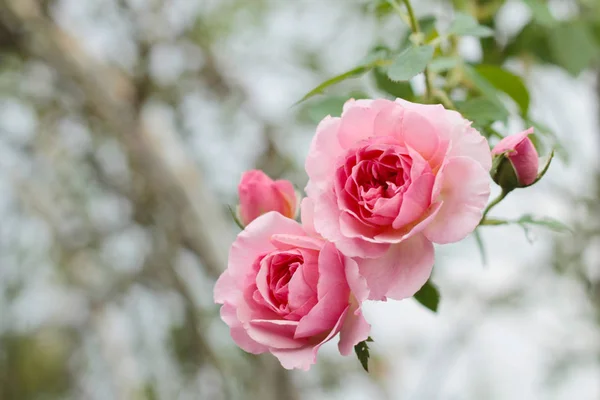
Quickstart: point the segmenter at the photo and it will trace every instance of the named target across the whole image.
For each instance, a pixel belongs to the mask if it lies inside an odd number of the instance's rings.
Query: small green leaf
[[[480,25],[474,17],[470,15],[462,13],[456,13],[455,18],[450,27],[448,34],[453,34],[459,36],[471,36],[480,37],[480,38],[493,36],[494,32],[491,28],[484,26]]]
[[[369,336],[365,341],[361,341],[356,345],[354,347],[356,355],[362,366],[365,371],[368,372],[368,361],[370,357],[369,348],[366,342],[374,342]]]
[[[426,46],[410,46],[397,56],[389,67],[387,73],[388,77],[393,81],[405,81],[409,80],[420,73],[424,71],[427,65],[432,58],[434,53],[434,48],[431,46],[424,45]]]
[[[459,65],[461,61],[458,57],[439,57],[432,60],[429,65],[429,69],[431,72],[438,73],[444,72],[452,69]]]
[[[506,121],[509,115],[506,109],[493,102],[486,98],[478,97],[456,104],[458,111],[467,119],[472,121],[481,127],[492,123],[496,121]]]
[[[406,100],[412,101],[414,98],[414,93],[410,82],[405,81],[399,82],[395,82],[388,78],[387,73],[387,68],[383,67],[379,68],[376,68],[373,70],[373,74],[377,88],[384,92],[389,94],[395,98],[402,98]]]
[[[520,225],[536,225],[545,227],[553,231],[561,233],[566,232],[572,232],[571,228],[570,228],[565,224],[559,221],[549,217],[535,217],[529,214],[527,214],[522,216],[514,222]]]
[[[521,77],[518,76],[496,65],[478,65],[475,69],[479,74],[493,85],[496,89],[505,93],[515,101],[519,107],[523,115],[527,115],[530,103],[530,95]]]
[[[434,284],[429,279],[423,286],[414,296],[417,301],[427,308],[436,313],[439,303],[440,299],[440,295],[438,290]]]

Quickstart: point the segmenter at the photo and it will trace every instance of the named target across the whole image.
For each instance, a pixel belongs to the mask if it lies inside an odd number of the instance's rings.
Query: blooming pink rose
[[[533,127],[527,130],[504,138],[492,149],[492,155],[499,156],[505,155],[509,161],[511,166],[510,170],[505,170],[505,166],[501,166],[494,177],[494,179],[501,187],[512,186],[512,188],[529,186],[537,180],[539,161],[538,154],[532,142],[528,136],[534,132]]]
[[[314,202],[315,229],[347,256],[357,257],[361,275],[366,278],[372,299],[401,298],[411,297],[429,278],[433,264],[434,252],[432,243],[449,243],[463,239],[478,225],[489,195],[490,150],[486,139],[456,112],[444,109],[441,105],[414,104],[400,99],[394,100],[348,100],[340,118],[327,117],[319,124],[306,161],[306,169],[310,179],[305,191]]]
[[[244,226],[248,224],[261,215],[271,211],[276,211],[285,216],[291,218],[295,217],[297,210],[297,195],[292,183],[286,180],[280,180],[274,181],[266,175],[263,171],[257,170],[251,170],[244,173],[238,186],[238,190],[240,203],[238,211],[241,221]]]
[[[368,296],[366,282],[360,277],[356,262],[340,253],[335,246],[319,237],[313,236],[310,203],[306,198],[302,205],[303,225],[274,212],[270,212],[256,219],[240,233],[230,249],[228,267],[218,280],[214,290],[214,302],[222,304],[221,317],[229,325],[232,338],[245,351],[256,354],[266,352],[274,354],[286,369],[299,368],[306,370],[315,362],[319,347],[340,332],[339,351],[344,355],[350,354],[356,344],[368,337],[370,326],[362,316],[360,305]]]

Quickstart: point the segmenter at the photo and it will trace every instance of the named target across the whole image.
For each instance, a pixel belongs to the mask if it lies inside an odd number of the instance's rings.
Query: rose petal
[[[341,124],[340,118],[336,118],[326,117],[318,126],[305,162],[305,168],[310,180],[310,184],[320,187],[327,184],[335,172],[336,166],[336,158],[344,152],[337,139],[337,134]]]
[[[340,331],[340,337],[338,345],[338,348],[341,354],[345,356],[350,355],[353,351],[355,345],[368,338],[370,332],[371,326],[365,319],[362,313],[362,311],[358,303],[354,301],[349,310]]]
[[[268,348],[252,339],[248,334],[237,317],[235,308],[229,304],[225,304],[221,307],[220,314],[222,319],[230,328],[230,333],[234,341],[239,347],[248,352],[254,354],[258,354],[267,351]]]
[[[383,300],[387,297],[399,300],[413,296],[425,283],[430,276],[434,261],[434,251],[432,243],[422,234],[417,234],[409,239],[391,246],[388,252],[382,257],[378,259],[356,259],[361,275],[366,278],[370,291],[369,298],[375,300]]]
[[[443,205],[434,220],[423,231],[429,240],[441,244],[455,242],[461,240],[474,230],[480,222],[483,209],[490,195],[490,178],[488,172],[475,160],[465,157],[457,157],[450,160],[443,171],[442,184],[440,195],[443,200]]]
[[[289,369],[298,368],[307,371],[316,361],[317,352],[322,345],[328,341],[339,332],[344,321],[349,308],[349,307],[342,313],[334,327],[325,338],[319,343],[313,346],[306,346],[296,349],[270,349],[271,353],[277,357],[284,368]]]
[[[228,263],[228,270],[234,279],[242,279],[249,271],[254,260],[259,256],[275,249],[274,245],[270,241],[272,235],[284,233],[301,236],[305,234],[301,226],[295,221],[285,217],[279,213],[275,212],[269,212],[259,217],[250,223],[237,237],[230,249]]]
[[[340,230],[340,211],[336,203],[333,191],[329,191],[322,194],[315,202],[315,229],[325,238],[335,243],[339,250],[344,254],[351,257],[378,257],[387,250],[388,245],[384,244],[372,243],[358,239],[345,237]]]
[[[286,349],[290,349],[302,347],[306,344],[306,340],[299,340],[294,338],[294,333],[298,325],[298,321],[280,320],[251,320],[245,327],[249,336],[254,340],[259,343],[267,345],[269,348]]]

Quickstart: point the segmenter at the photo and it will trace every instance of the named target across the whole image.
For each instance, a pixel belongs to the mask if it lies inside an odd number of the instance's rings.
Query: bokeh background
[[[227,249],[238,230],[228,214],[227,205],[236,205],[236,186],[243,171],[255,167],[304,187],[303,162],[318,119],[335,101],[323,97],[292,107],[303,94],[326,78],[354,67],[376,44],[395,44],[408,28],[381,1],[345,0],[0,0],[0,400],[68,399],[411,399],[477,400],[600,399],[600,109],[599,104],[600,5],[597,0],[413,1],[418,16],[435,15],[440,24],[449,23],[455,7],[467,9],[497,31],[491,42],[462,37],[459,54],[468,61],[497,62],[524,78],[532,97],[531,114],[554,132],[561,150],[543,181],[531,188],[514,192],[491,213],[514,219],[526,213],[555,218],[573,227],[573,234],[554,234],[542,229],[507,226],[480,228],[488,259],[484,266],[474,238],[438,248],[433,280],[443,296],[437,315],[412,300],[365,304],[367,319],[372,323],[371,372],[366,375],[355,357],[341,358],[333,341],[323,348],[311,372],[284,371],[271,355],[251,356],[236,348],[212,301],[213,282],[226,265]],[[344,97],[356,90],[374,97],[387,96],[368,75],[333,87],[327,94]],[[497,129],[505,135],[524,127],[513,119]],[[415,93],[423,90],[422,75],[411,81]]]

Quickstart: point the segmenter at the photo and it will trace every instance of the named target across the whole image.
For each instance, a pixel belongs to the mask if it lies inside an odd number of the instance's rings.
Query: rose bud
[[[497,184],[507,191],[528,186],[534,183],[538,177],[538,154],[533,144],[528,135],[533,133],[533,127],[525,131],[504,138],[491,150],[494,157],[494,165],[492,169],[492,178]]]
[[[238,186],[239,202],[238,211],[240,222],[245,226],[261,215],[271,211],[275,211],[286,217],[294,219],[298,208],[297,194],[292,183],[286,180],[280,180],[274,181],[262,171],[258,170],[251,170],[244,173]]]
[[[297,368],[307,370],[315,363],[319,348],[339,333],[338,349],[343,356],[351,354],[355,345],[368,338],[370,328],[361,311],[361,303],[369,297],[366,282],[360,277],[357,264],[353,259],[343,256],[333,244],[314,234],[312,205],[308,198],[302,202],[302,225],[275,212],[270,212],[257,218],[240,233],[230,249],[227,269],[217,281],[214,290],[214,301],[222,305],[220,313],[223,320],[229,327],[233,341],[246,352],[257,354],[269,352],[278,358],[284,368],[289,369]]]

